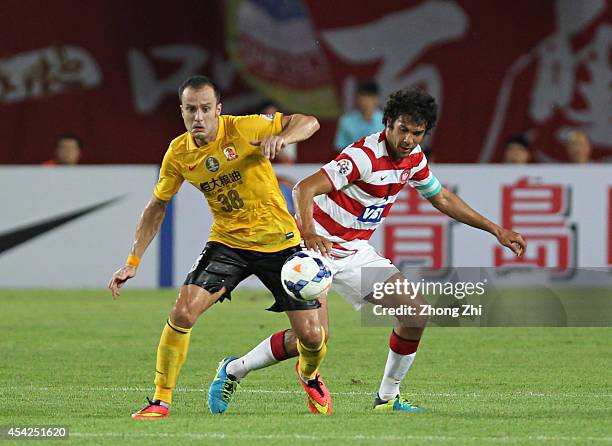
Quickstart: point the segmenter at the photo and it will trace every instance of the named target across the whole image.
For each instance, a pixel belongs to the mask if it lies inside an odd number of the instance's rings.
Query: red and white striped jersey
[[[329,239],[339,249],[352,250],[358,240],[368,240],[389,213],[400,191],[407,183],[416,188],[424,198],[432,197],[441,191],[441,184],[429,169],[426,158],[420,147],[416,147],[408,157],[395,161],[389,154],[386,144],[385,130],[368,136],[344,149],[338,157],[321,168],[333,186],[335,191],[314,197],[314,217],[317,233]]]

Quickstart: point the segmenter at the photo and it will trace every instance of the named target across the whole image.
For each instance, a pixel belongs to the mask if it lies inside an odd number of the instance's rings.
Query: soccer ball
[[[299,301],[308,301],[315,300],[331,287],[332,279],[332,273],[325,259],[319,254],[310,250],[298,252],[289,257],[283,266],[281,272],[281,278],[282,284],[286,292],[293,298]]]

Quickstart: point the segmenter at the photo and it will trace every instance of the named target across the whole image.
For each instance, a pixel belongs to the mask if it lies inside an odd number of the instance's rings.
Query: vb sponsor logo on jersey
[[[367,207],[357,219],[362,222],[372,223],[376,223],[380,222],[384,210],[386,206],[385,204],[381,205],[375,205]]]

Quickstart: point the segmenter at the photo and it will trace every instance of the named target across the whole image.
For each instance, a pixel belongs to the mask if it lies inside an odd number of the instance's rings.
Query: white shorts
[[[399,271],[390,260],[379,255],[366,240],[350,244],[354,252],[348,255],[346,251],[340,251],[333,249],[327,259],[333,274],[332,290],[337,292],[358,311],[367,302],[363,299],[374,290],[374,283],[384,282]],[[362,276],[363,267],[372,268],[367,270],[367,274]]]

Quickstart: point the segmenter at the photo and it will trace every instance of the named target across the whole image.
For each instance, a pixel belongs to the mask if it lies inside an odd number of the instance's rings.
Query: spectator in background
[[[517,134],[509,137],[506,142],[505,145],[503,162],[509,164],[528,164],[531,160],[531,150],[529,142],[525,135],[521,134]]]
[[[335,146],[338,151],[342,151],[346,147],[354,142],[359,140],[364,137],[383,130],[384,126],[382,121],[383,115],[380,106],[379,88],[377,83],[372,80],[360,82],[357,88],[355,105],[357,109],[346,113],[340,117],[338,127],[335,138]]]
[[[70,133],[66,133],[56,137],[55,148],[55,158],[46,161],[42,163],[45,166],[68,165],[74,165],[78,164],[81,157],[81,151],[83,146],[81,138],[78,135]]]
[[[579,129],[572,129],[567,134],[565,140],[565,148],[569,161],[568,162],[581,164],[590,162],[591,150],[592,150],[590,140],[586,132]]]
[[[272,162],[280,163],[285,164],[294,164],[297,159],[297,143],[293,143],[291,144],[287,144],[276,156]],[[258,113],[260,114],[273,116],[275,113],[280,111],[278,105],[274,102],[266,100],[260,105]]]

